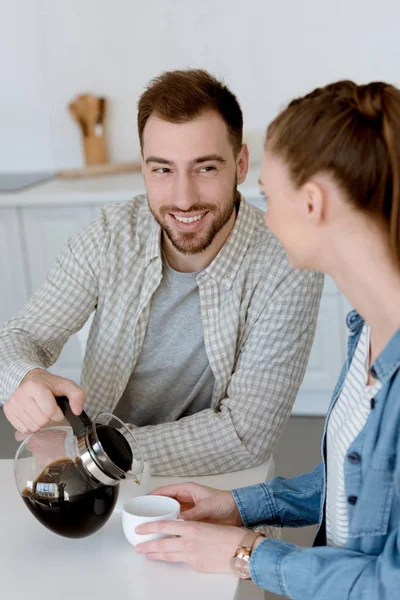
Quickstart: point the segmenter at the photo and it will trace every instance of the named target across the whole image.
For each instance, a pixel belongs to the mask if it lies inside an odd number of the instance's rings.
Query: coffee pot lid
[[[57,397],[56,401],[72,428],[78,442],[79,453],[83,464],[92,476],[104,484],[115,484],[124,479],[139,475],[143,468],[143,459],[140,451],[140,461],[134,459],[132,448],[126,436],[131,436],[137,446],[136,440],[125,424],[113,415],[102,413],[92,421],[84,411],[79,415],[73,414],[67,397]],[[123,427],[116,428],[108,424],[113,421]],[[122,431],[128,432],[125,436]]]

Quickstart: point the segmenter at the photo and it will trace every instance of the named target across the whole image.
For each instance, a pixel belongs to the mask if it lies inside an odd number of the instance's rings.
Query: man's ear
[[[145,162],[143,150],[143,148],[141,145],[140,151],[141,169],[142,174],[144,175],[145,171]]]
[[[249,167],[249,153],[247,144],[242,144],[241,148],[239,152],[236,160],[237,168],[237,184],[239,185],[245,181]]]
[[[318,183],[314,181],[310,181],[303,185],[302,196],[304,215],[312,223],[315,225],[319,225],[324,219],[326,201],[325,192],[322,186]]]

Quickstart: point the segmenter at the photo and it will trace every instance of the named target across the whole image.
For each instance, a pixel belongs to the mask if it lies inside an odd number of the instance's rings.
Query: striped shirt
[[[365,425],[371,409],[371,400],[380,389],[381,384],[378,380],[372,385],[367,385],[369,368],[370,346],[370,330],[369,325],[365,324],[341,392],[331,412],[327,428],[327,485],[326,508],[326,533],[328,545],[341,547],[345,546],[348,536],[347,500],[344,477],[344,466],[348,449]]]

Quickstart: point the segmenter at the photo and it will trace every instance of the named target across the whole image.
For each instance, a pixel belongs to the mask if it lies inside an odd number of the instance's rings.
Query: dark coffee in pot
[[[119,489],[119,485],[98,485],[98,482],[93,482],[79,460],[62,459],[54,462],[47,466],[31,485],[23,490],[22,497],[25,503],[36,518],[45,526],[52,531],[63,536],[74,538],[86,537],[101,528],[111,515],[117,501]]]

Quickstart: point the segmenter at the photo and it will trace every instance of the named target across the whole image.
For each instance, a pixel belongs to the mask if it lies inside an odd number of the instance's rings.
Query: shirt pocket
[[[394,479],[395,455],[384,455],[375,453],[371,459],[366,473],[363,477],[361,485],[360,493],[354,506],[348,506],[351,511],[351,515],[349,509],[349,537],[358,537],[366,535],[382,536],[387,534],[389,521],[393,499],[394,489]]]

